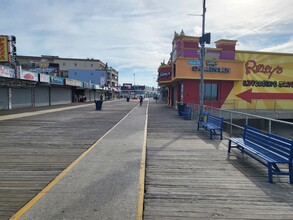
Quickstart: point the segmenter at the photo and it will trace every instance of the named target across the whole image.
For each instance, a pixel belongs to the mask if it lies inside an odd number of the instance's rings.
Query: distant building
[[[89,58],[85,59],[75,58],[61,58],[58,56],[53,56],[43,55],[39,57],[37,56],[17,56],[19,62],[23,69],[31,70],[40,73],[45,73],[51,75],[83,81],[90,83],[97,84],[101,87],[106,90],[105,96],[108,100],[118,96],[119,91],[118,87],[119,73],[114,69],[101,61],[97,59]],[[83,89],[78,89],[78,95],[86,93],[86,88],[83,92]],[[99,75],[101,78],[97,78]],[[84,76],[81,74],[85,74]]]
[[[73,58],[61,58],[58,56],[54,56],[42,55],[40,56],[17,56],[18,61],[22,67],[24,69],[37,71],[38,72],[47,73],[47,74],[61,77],[68,78],[69,70],[74,71],[74,70],[78,71],[83,70],[105,70],[107,73],[106,82],[105,84],[110,87],[116,88],[118,87],[119,73],[114,69],[101,61],[97,59],[89,58],[85,59]]]
[[[107,83],[108,74],[106,70],[92,70],[74,69],[69,69],[68,72],[68,78],[75,79],[87,82],[91,82],[91,83],[100,85],[101,86],[105,86]]]
[[[149,87],[144,85],[133,85],[130,83],[124,83],[122,87],[121,85],[121,91],[120,95],[124,97],[128,97],[132,98],[139,97],[140,95],[146,98],[154,97],[155,94],[157,94],[157,90],[153,87]]]

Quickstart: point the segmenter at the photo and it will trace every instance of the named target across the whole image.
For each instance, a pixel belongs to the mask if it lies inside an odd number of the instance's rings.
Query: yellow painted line
[[[56,176],[54,180],[50,182],[47,186],[32,199],[25,205],[16,213],[9,219],[12,220],[17,220],[21,218],[30,208],[34,205],[45,195],[50,191],[53,186],[57,184],[73,167],[84,157],[97,145],[98,145],[101,140],[106,136],[116,127],[126,118],[138,107],[136,106],[124,117],[115,125],[109,130],[98,140],[89,148],[74,161],[65,169],[57,176]]]
[[[136,220],[142,220],[143,218],[144,203],[145,179],[145,174],[146,156],[147,138],[147,130],[148,118],[148,114],[149,102],[148,102],[146,110],[146,115],[144,131],[144,139],[143,143],[141,160],[140,167],[139,186],[138,201],[137,205],[137,209]]]

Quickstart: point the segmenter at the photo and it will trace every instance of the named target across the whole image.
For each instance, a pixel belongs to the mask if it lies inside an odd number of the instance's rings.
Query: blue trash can
[[[181,116],[182,116],[182,113],[180,112],[184,112],[186,107],[186,103],[184,102],[178,102],[177,105],[178,115]]]
[[[95,100],[96,108],[96,110],[101,110],[102,109],[102,105],[103,101],[99,100]]]

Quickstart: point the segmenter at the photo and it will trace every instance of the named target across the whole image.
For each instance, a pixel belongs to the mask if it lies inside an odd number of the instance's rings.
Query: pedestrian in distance
[[[143,98],[140,94],[139,101],[140,99],[140,106],[142,106],[143,102]]]

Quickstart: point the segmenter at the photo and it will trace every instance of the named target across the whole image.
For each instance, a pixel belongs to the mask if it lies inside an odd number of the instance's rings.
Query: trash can
[[[199,116],[199,121],[206,122],[207,120],[207,113],[205,112],[203,112],[202,115]]]
[[[128,96],[126,99],[128,103],[130,99],[130,98]]]
[[[181,116],[182,116],[182,112],[184,112],[186,107],[186,103],[182,102],[178,102],[177,105],[178,115]]]
[[[96,110],[101,110],[103,101],[99,100],[95,100],[96,108]]]

